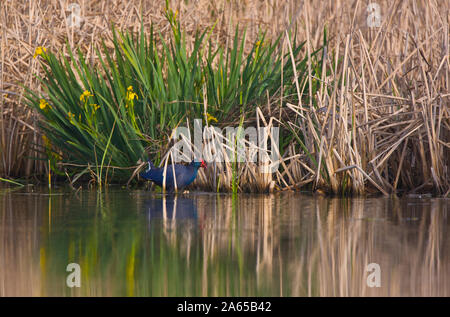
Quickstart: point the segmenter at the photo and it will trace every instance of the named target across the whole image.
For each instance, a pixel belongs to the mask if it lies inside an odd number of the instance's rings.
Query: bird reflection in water
[[[156,218],[169,219],[177,219],[179,220],[184,219],[197,220],[197,208],[195,203],[193,199],[188,198],[184,197],[178,197],[175,195],[168,195],[161,198],[158,198],[144,201],[144,207],[148,217],[149,221]]]

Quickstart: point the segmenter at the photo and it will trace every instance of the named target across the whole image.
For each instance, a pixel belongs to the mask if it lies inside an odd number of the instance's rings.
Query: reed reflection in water
[[[105,192],[85,191],[78,193],[60,191],[49,195],[44,192],[4,192],[0,194],[0,296],[363,296],[450,296],[450,251],[448,199],[428,198],[421,199],[365,198],[340,199],[289,193],[265,195],[251,195],[241,194],[234,198],[230,195],[195,193],[173,196],[154,195],[143,191],[110,190]],[[69,288],[66,284],[68,263],[78,263],[81,268],[81,288]],[[368,287],[366,281],[369,274],[366,270],[368,263],[379,263],[381,270],[381,287]]]

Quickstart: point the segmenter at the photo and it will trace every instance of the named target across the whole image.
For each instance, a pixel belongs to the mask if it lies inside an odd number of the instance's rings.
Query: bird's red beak
[[[202,160],[201,162],[201,166],[199,167],[206,168],[207,167],[206,163]]]

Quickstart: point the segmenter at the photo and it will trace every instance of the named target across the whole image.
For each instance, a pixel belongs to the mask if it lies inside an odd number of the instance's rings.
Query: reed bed
[[[53,148],[42,138],[44,132],[51,141],[51,131],[42,130],[39,122],[43,115],[27,105],[25,87],[42,96],[47,92],[36,74],[45,75],[40,59],[33,56],[37,47],[46,47],[48,51],[70,58],[68,46],[81,51],[87,64],[100,66],[106,51],[111,52],[113,59],[118,57],[111,22],[118,31],[149,35],[152,25],[159,33],[157,52],[164,50],[162,43],[173,43],[173,25],[170,19],[176,19],[184,35],[186,57],[196,50],[198,31],[211,30],[206,36],[213,51],[222,46],[223,52],[232,51],[236,43],[242,44],[242,56],[253,56],[263,33],[265,42],[276,45],[272,51],[284,69],[280,74],[280,91],[266,90],[259,98],[249,99],[245,109],[227,101],[215,104],[229,109],[214,107],[210,86],[196,94],[197,114],[207,115],[202,106],[217,110],[211,114],[219,119],[218,125],[272,125],[281,127],[280,142],[281,161],[279,171],[269,175],[257,165],[244,163],[213,165],[197,179],[196,185],[209,190],[256,191],[309,188],[334,193],[358,194],[376,192],[386,194],[408,192],[414,193],[429,192],[445,195],[450,194],[449,167],[449,84],[449,3],[436,1],[379,1],[381,18],[379,27],[369,27],[367,23],[369,1],[212,1],[201,0],[160,2],[142,1],[105,2],[101,1],[79,1],[82,20],[80,29],[69,28],[65,20],[70,14],[67,1],[3,1],[0,10],[0,63],[1,117],[0,176],[6,179],[48,175],[51,170],[70,175],[71,180],[82,172],[97,183],[106,183],[121,174],[126,178],[136,175],[138,153],[120,164],[110,162],[105,149],[112,150],[116,144],[112,138],[106,138],[95,159],[77,163],[64,161],[64,157],[71,149]],[[131,136],[132,149],[147,148],[151,156],[163,161],[164,154],[170,153],[169,130],[163,135],[155,134],[138,142]],[[220,59],[213,59],[209,65],[220,66]],[[102,47],[103,38],[105,50],[98,55],[96,49]],[[177,100],[185,103],[193,97]]]

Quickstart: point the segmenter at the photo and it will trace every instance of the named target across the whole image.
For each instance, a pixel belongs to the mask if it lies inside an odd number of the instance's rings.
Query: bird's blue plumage
[[[198,161],[194,161],[187,166],[179,164],[172,165],[168,165],[166,171],[166,178],[165,183],[167,191],[173,191],[175,188],[175,180],[176,178],[177,189],[182,189],[187,186],[191,184],[195,179],[197,175],[199,167],[206,167],[206,165],[203,161],[199,162]],[[149,164],[148,169],[144,172],[139,174],[142,178],[149,180],[162,187],[164,179],[164,167],[156,168],[150,160],[148,163]],[[175,171],[175,177],[173,176]]]

